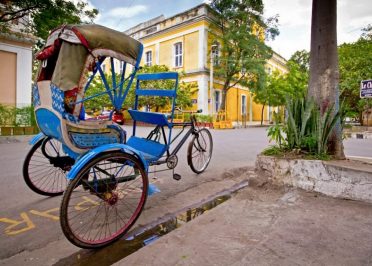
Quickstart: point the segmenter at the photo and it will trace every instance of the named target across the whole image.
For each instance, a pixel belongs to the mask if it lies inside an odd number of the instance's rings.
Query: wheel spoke
[[[68,239],[73,243],[81,247],[94,247],[106,245],[115,240],[129,230],[139,215],[144,205],[147,195],[147,176],[143,169],[140,169],[139,162],[131,156],[123,153],[116,152],[111,154],[104,154],[94,159],[79,173],[68,187],[64,195],[61,208],[61,223],[63,231]],[[99,206],[97,207],[91,198],[95,194],[94,200]]]
[[[189,146],[188,153],[188,160],[190,164],[191,169],[196,173],[200,173],[204,171],[207,167],[210,161],[212,153],[213,144],[210,132],[204,128],[199,130],[193,139]]]
[[[34,145],[26,157],[23,168],[23,175],[27,185],[34,191],[42,195],[53,196],[62,194],[68,183],[66,176],[66,171],[61,168],[65,163],[64,161],[67,155],[63,153],[61,148],[62,144],[58,141],[50,138],[44,138]],[[54,162],[59,162],[59,165],[55,165]],[[53,165],[51,162],[50,158],[53,158]]]

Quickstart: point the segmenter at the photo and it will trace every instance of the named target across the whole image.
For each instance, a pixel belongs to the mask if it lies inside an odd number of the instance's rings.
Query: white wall
[[[32,77],[32,50],[33,49],[0,42],[0,50],[15,53],[17,54],[17,67],[16,90],[16,101],[17,107],[22,107],[27,105],[31,105],[31,99]],[[0,62],[2,64],[6,64],[6,62]]]

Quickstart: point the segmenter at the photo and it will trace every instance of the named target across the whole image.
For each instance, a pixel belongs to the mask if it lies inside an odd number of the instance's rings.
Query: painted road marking
[[[32,214],[47,218],[49,218],[55,221],[59,221],[59,216],[53,215],[49,213],[54,212],[60,211],[59,210],[59,208],[55,208],[42,212],[34,210],[30,210],[30,214],[31,212]]]
[[[5,234],[10,235],[16,235],[30,230],[36,227],[35,226],[35,225],[31,220],[27,214],[28,213],[23,212],[19,214],[21,215],[22,220],[18,221],[16,220],[5,218],[0,218],[0,222],[2,222],[12,224],[5,228]],[[13,230],[17,227],[25,223],[26,227],[17,230]]]
[[[0,218],[0,222],[7,224],[11,224],[4,229],[4,233],[9,236],[14,236],[28,231],[37,227],[32,221],[28,214],[25,211],[20,213],[21,220],[17,220],[6,218]],[[28,212],[34,215],[49,219],[53,221],[59,221],[60,217],[54,214],[59,211],[59,208],[54,208],[43,211],[39,211],[33,209]],[[91,199],[89,197],[83,196],[82,201],[76,204],[75,209],[79,211],[84,211],[97,206],[100,205],[98,202]],[[141,192],[141,189],[132,189],[131,192]],[[156,183],[161,180],[157,179],[148,183]],[[128,194],[128,192],[124,192],[123,194]]]
[[[77,205],[76,203],[75,209],[79,211],[84,211],[96,206],[100,205],[99,203],[89,198],[90,197],[83,196],[82,199],[84,199],[83,201],[78,203]],[[90,207],[84,207],[86,208],[80,207],[85,204],[87,203],[92,206]]]

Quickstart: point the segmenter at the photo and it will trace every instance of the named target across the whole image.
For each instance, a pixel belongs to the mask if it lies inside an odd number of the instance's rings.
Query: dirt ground
[[[115,265],[372,265],[372,204],[331,198],[291,188],[278,188],[265,185],[261,187],[253,186],[243,189],[229,200],[161,238],[120,261]]]
[[[1,265],[109,265],[116,263],[115,265],[372,265],[372,204],[332,198],[291,188],[279,188],[268,185],[264,178],[257,176],[253,169],[248,167],[235,170],[201,183],[197,186],[185,187],[184,191],[173,194],[164,190],[165,194],[160,193],[153,196],[137,225],[140,227],[165,215],[177,211],[181,206],[185,207],[204,200],[206,196],[217,194],[248,180],[249,186],[232,195],[230,199],[194,219],[126,257],[127,246],[114,244],[104,249],[95,251],[81,250],[66,244],[66,240],[62,238],[40,249],[29,252],[24,252],[0,262]]]

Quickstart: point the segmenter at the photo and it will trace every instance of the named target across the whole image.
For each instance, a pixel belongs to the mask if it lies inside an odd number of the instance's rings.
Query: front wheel
[[[193,172],[198,174],[203,172],[207,167],[211,159],[213,147],[213,142],[211,134],[209,130],[205,128],[203,128],[196,132],[188,147],[188,151],[187,155],[188,163]]]
[[[82,248],[100,248],[109,244],[118,239],[128,231],[138,218],[145,204],[148,190],[148,180],[147,175],[142,165],[134,156],[121,152],[110,152],[101,154],[90,161],[82,168],[67,188],[63,196],[60,212],[61,224],[63,232],[69,241],[75,245]]]

